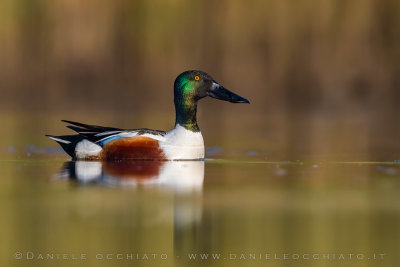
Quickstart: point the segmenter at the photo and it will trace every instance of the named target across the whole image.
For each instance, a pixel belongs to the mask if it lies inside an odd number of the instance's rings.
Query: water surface
[[[121,166],[96,162],[70,162],[55,147],[53,152],[49,148],[38,154],[5,157],[0,162],[0,189],[2,218],[0,231],[3,242],[0,246],[2,266],[167,266],[395,266],[399,265],[400,191],[400,165],[395,161],[378,162],[292,161],[268,161],[254,151],[245,151],[237,158],[188,162],[171,162],[163,163],[137,162]],[[221,155],[218,149],[212,148],[207,152]]]

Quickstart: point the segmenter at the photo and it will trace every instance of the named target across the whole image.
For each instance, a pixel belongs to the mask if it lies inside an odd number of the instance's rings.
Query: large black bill
[[[208,95],[211,97],[221,100],[230,101],[228,102],[235,103],[251,103],[247,99],[240,96],[226,89],[222,86],[218,84],[214,83],[213,88],[209,91]]]

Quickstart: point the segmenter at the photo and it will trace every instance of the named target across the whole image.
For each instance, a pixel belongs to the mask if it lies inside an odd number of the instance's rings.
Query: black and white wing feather
[[[67,127],[73,130],[79,134],[79,135],[92,142],[96,143],[101,140],[111,136],[114,135],[119,134],[125,131],[127,131],[126,130],[118,128],[93,125],[85,124],[66,120],[62,120],[62,121],[72,125],[68,125]]]
[[[147,129],[148,128],[138,129],[123,129],[112,127],[108,127],[93,125],[86,124],[65,120],[61,120],[71,125],[66,126],[75,131],[86,139],[94,143],[99,143],[112,137],[119,135],[123,133],[135,133],[138,135],[150,134],[153,135],[164,136],[167,132],[162,131]]]

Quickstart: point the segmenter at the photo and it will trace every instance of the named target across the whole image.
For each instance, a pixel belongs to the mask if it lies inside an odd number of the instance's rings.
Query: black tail
[[[82,141],[85,138],[79,135],[68,135],[60,136],[46,135],[46,136],[60,144],[61,146],[64,150],[67,153],[73,158],[75,158],[75,148],[78,142]]]

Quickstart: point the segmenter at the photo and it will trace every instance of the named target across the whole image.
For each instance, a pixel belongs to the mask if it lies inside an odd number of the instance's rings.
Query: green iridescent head
[[[197,101],[208,96],[221,100],[228,101],[232,103],[250,103],[248,100],[226,89],[212,78],[212,77],[203,71],[191,70],[181,73],[176,79],[174,85],[174,99],[176,111],[176,123],[192,131],[199,131],[196,119],[197,105]]]

